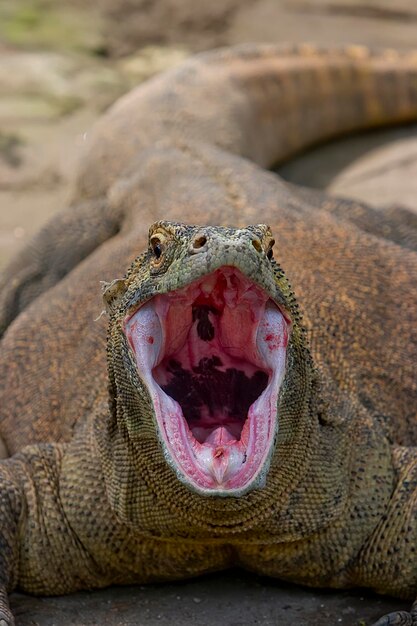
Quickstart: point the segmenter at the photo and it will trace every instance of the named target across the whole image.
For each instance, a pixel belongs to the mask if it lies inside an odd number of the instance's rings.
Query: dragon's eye
[[[160,258],[163,252],[163,246],[161,241],[159,237],[152,237],[150,241],[151,248],[157,260],[158,259]]]
[[[275,240],[272,239],[270,242],[268,251],[267,252],[267,258],[270,260],[274,259],[273,258],[273,247],[275,243]]]

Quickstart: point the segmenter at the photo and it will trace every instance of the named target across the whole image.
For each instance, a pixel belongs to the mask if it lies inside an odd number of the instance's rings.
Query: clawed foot
[[[3,606],[0,610],[0,626],[15,626],[15,622],[12,614],[9,609]]]
[[[384,616],[376,622],[373,626],[417,626],[417,600],[413,605],[410,612],[404,611],[397,611]]]
[[[15,626],[15,622],[12,614],[9,607],[8,602],[8,597],[4,587],[0,587],[0,626]]]

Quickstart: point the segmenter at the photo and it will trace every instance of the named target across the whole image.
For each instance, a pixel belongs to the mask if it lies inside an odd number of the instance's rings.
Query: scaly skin
[[[104,585],[176,579],[238,565],[269,575],[314,586],[365,586],[412,600],[417,590],[416,418],[415,343],[417,262],[415,218],[405,211],[380,210],[289,185],[264,169],[307,145],[341,132],[417,118],[417,55],[372,54],[359,47],[326,54],[307,46],[285,50],[259,45],[204,55],[124,96],[97,124],[80,170],[73,207],[60,213],[6,269],[0,287],[0,321],[3,332],[0,355],[0,431],[11,457],[0,463],[0,623],[13,624],[5,593],[17,587],[35,594],[57,594]],[[138,378],[120,326],[131,303],[186,285],[201,274],[224,264],[233,264],[267,290],[280,295],[293,320],[285,382],[279,401],[280,429],[265,487],[236,498],[202,497],[180,482],[161,451],[148,392]],[[106,368],[106,322],[102,316],[99,283],[123,276],[133,257],[147,248],[147,224],[164,219],[153,227],[165,230],[167,243],[159,270],[150,249],[135,259],[126,276],[105,288],[109,321]],[[211,249],[203,267],[188,251],[195,236],[205,234]],[[245,228],[246,223],[269,222],[276,241],[274,263],[264,255],[271,234],[263,227]],[[383,623],[417,624],[415,612],[388,618]],[[303,316],[303,322],[286,277],[291,278]]]

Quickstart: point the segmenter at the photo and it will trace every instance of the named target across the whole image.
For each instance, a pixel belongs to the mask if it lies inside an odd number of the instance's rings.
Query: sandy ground
[[[179,0],[97,0],[92,7],[79,0],[4,0],[0,7],[0,268],[54,212],[68,203],[77,161],[86,133],[99,114],[119,95],[141,80],[177,63],[191,53],[216,46],[249,41],[312,41],[323,44],[356,43],[387,47],[410,48],[417,44],[417,4],[412,0],[316,0],[212,0],[208,3]],[[317,592],[279,583],[240,572],[230,572],[183,583],[135,588],[120,588],[53,599],[36,599],[15,593],[12,600],[18,626],[171,624],[279,625],[370,624],[383,613],[406,604],[390,599],[377,598],[365,592]],[[403,204],[417,211],[417,126],[352,137],[317,149],[279,168],[280,173],[293,182],[328,189],[331,193],[359,198],[376,205]]]
[[[182,583],[133,587],[112,588],[104,591],[79,593],[56,599],[34,598],[18,594],[12,596],[12,607],[17,617],[17,626],[250,626],[362,626],[372,623],[387,611],[404,608],[404,603],[393,600],[384,600],[376,596],[371,598],[362,591],[335,593],[325,591],[315,592],[237,571],[231,571]]]

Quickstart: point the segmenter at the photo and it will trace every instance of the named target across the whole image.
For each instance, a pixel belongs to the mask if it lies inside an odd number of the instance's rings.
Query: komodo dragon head
[[[269,226],[258,225],[245,228],[203,227],[160,221],[150,228],[148,250],[134,261],[126,277],[106,285],[104,295],[110,319],[108,352],[115,435],[124,439],[132,459],[138,458],[158,433],[159,444],[151,452],[188,488],[203,496],[240,496],[265,485],[271,465],[279,463],[279,443],[287,446],[297,430],[296,423],[309,401],[312,375],[311,363],[297,305],[287,279],[271,253],[274,242]]]

